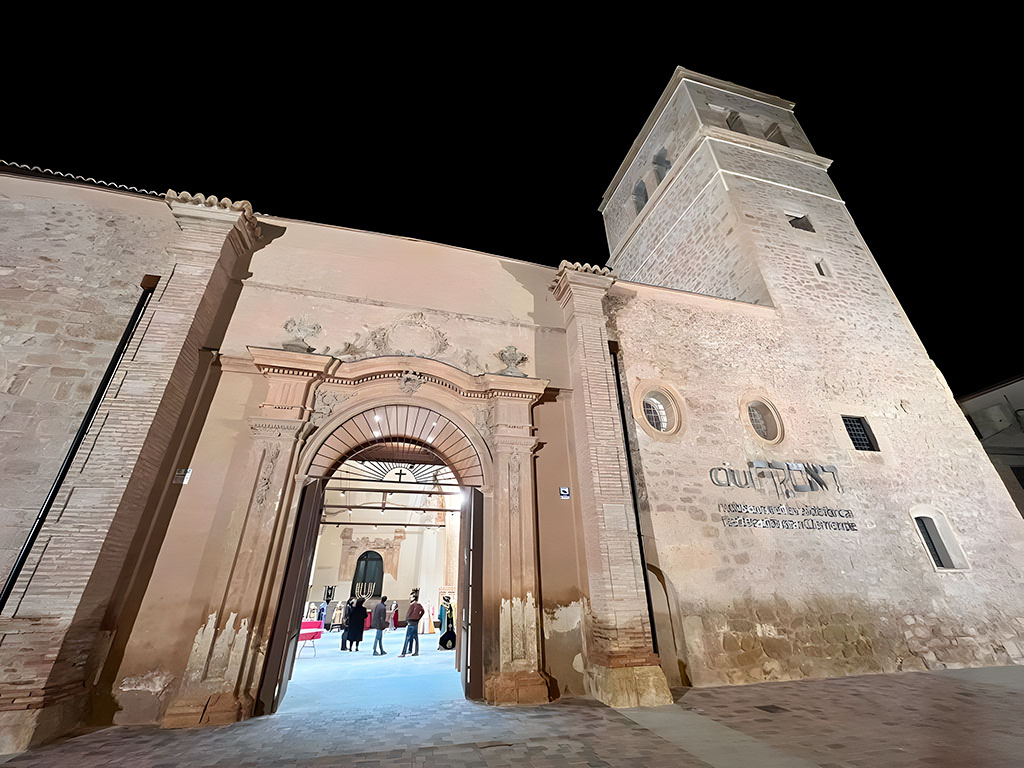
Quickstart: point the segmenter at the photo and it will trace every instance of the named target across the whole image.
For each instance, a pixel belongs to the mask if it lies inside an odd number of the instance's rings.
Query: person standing
[[[359,644],[362,640],[364,629],[364,625],[367,615],[367,611],[364,605],[365,599],[360,597],[350,612],[348,634],[348,638],[350,650],[353,650],[352,645],[354,643],[354,649],[357,653],[359,649]]]
[[[410,594],[410,600],[411,600],[406,619],[407,625],[407,630],[402,652],[400,658],[409,655],[415,656],[419,655],[418,625],[419,621],[425,613],[425,608],[418,602],[419,590],[413,590]],[[413,649],[415,646],[415,651],[410,653]]]
[[[342,633],[340,650],[343,651],[351,650],[348,640],[350,620],[350,615],[355,603],[355,598],[351,598],[346,602],[342,618]]]
[[[373,608],[371,625],[376,632],[373,649],[374,651],[373,655],[385,655],[386,651],[383,648],[382,639],[384,631],[388,625],[387,596],[382,596],[379,603]]]

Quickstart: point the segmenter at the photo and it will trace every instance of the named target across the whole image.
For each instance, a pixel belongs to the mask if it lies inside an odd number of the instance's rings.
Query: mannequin
[[[439,613],[441,621],[440,629],[441,633],[438,648],[440,650],[450,650],[454,649],[456,642],[456,635],[454,629],[455,619],[454,608],[450,596],[446,595],[442,598],[442,603]]]

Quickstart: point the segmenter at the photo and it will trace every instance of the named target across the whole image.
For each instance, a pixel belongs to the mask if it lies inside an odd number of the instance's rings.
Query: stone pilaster
[[[265,663],[265,655],[277,610],[287,550],[296,522],[297,509],[293,507],[298,453],[312,428],[308,421],[312,385],[335,361],[330,357],[252,348],[250,352],[257,367],[269,381],[267,401],[260,405],[260,416],[250,420],[251,443],[245,473],[251,492],[236,505],[226,540],[238,543],[232,557],[226,558],[212,590],[207,622],[197,633],[179,692],[164,716],[163,725],[173,727],[234,722],[251,716]]]
[[[490,539],[498,548],[498,580],[495,596],[500,599],[498,673],[485,680],[486,699],[493,703],[536,703],[551,700],[550,686],[540,659],[537,548],[534,506],[532,455],[536,445],[530,426],[530,407],[534,399],[500,396],[493,399],[494,419],[495,480],[493,518],[495,533]]]
[[[586,629],[585,681],[591,695],[609,705],[618,707],[662,705],[672,701],[665,676],[652,649],[650,624],[618,402],[609,353],[603,298],[614,281],[607,270],[563,263],[553,289],[565,316],[573,391],[572,406],[583,522],[582,528],[588,563],[591,610]]]

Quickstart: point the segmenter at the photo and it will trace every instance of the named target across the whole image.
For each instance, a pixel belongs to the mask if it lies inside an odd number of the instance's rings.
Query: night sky
[[[1024,373],[1015,329],[1024,280],[1018,249],[1007,237],[1017,215],[1011,193],[1000,189],[1013,176],[1005,165],[1020,122],[1010,116],[999,69],[987,55],[964,61],[945,38],[932,39],[923,27],[915,40],[885,35],[844,43],[801,35],[772,47],[737,47],[707,31],[716,44],[583,46],[560,34],[537,33],[514,48],[426,46],[413,52],[399,45],[366,52],[238,61],[233,65],[151,65],[90,80],[90,86],[43,91],[31,76],[9,84],[8,103],[20,103],[19,119],[4,126],[0,157],[162,192],[168,189],[247,200],[261,213],[429,240],[555,266],[562,259],[604,264],[608,252],[597,204],[677,65],[796,101],[796,115],[818,153],[835,161],[829,173],[916,330],[957,397]]]

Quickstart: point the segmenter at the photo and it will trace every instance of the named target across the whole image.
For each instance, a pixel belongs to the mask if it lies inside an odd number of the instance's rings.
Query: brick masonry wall
[[[4,179],[5,203],[13,212],[6,232],[7,252],[16,256],[10,277],[27,315],[39,313],[31,326],[12,316],[23,347],[45,344],[46,353],[19,352],[14,369],[19,394],[8,393],[11,410],[61,413],[65,448],[140,292],[129,287],[148,271],[163,277],[125,355],[0,622],[0,751],[13,751],[73,728],[84,709],[88,683],[102,666],[116,624],[121,595],[113,590],[132,562],[128,551],[156,496],[170,485],[167,453],[190,390],[199,356],[230,281],[231,257],[221,258],[225,240],[239,214],[173,216],[166,203],[44,182]],[[49,465],[42,481],[27,482],[15,477],[11,495],[34,513],[61,459],[30,423],[19,423],[20,461]],[[80,371],[79,401],[64,403],[59,380],[67,369]],[[59,321],[46,337],[31,341],[28,328],[39,328],[39,317]],[[99,338],[88,351],[80,349],[81,339]],[[12,526],[8,539],[20,538],[22,526]],[[69,354],[80,367],[59,364]]]

